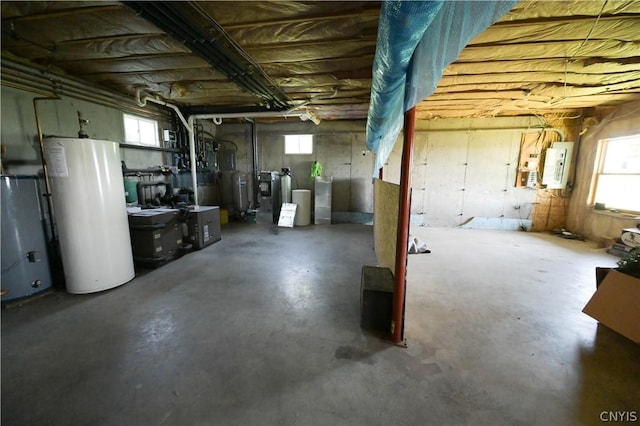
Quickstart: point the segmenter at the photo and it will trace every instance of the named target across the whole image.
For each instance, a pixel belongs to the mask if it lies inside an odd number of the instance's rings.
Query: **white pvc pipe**
[[[157,104],[168,107],[174,110],[181,121],[186,128],[189,129],[189,126],[182,113],[176,105],[166,102],[162,100],[147,96],[141,99],[140,96],[140,90],[138,87],[136,90],[136,101],[138,106],[142,107],[146,106],[147,100]]]

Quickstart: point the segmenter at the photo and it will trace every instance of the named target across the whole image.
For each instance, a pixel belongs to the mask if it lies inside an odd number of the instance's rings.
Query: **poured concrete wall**
[[[516,222],[531,219],[534,204],[535,190],[515,187],[515,177],[522,134],[530,128],[540,124],[536,118],[468,119],[418,121],[414,143],[413,167],[411,172],[412,200],[411,215],[422,217],[423,223],[430,226],[458,226],[474,218],[498,218],[511,219]],[[399,184],[402,142],[400,137],[384,170],[384,179]]]
[[[373,154],[365,152],[365,121],[337,121],[335,122],[322,122],[318,125],[308,122],[257,123],[258,145],[258,170],[280,171],[284,167],[289,167],[293,173],[292,185],[293,189],[313,189],[313,180],[311,176],[311,167],[314,161],[320,162],[323,167],[323,175],[333,177],[332,196],[332,212],[348,212],[373,213],[373,189],[372,185],[373,163]],[[235,142],[238,147],[237,169],[252,173],[252,165],[251,128],[250,124],[224,123],[217,129],[217,137]],[[284,138],[285,134],[314,134],[314,146],[313,153],[309,155],[284,155]]]
[[[42,168],[39,148],[33,99],[39,95],[13,88],[1,87],[1,117],[2,121],[1,142],[6,148],[6,156],[3,160],[3,166],[6,174],[36,174]],[[77,137],[79,128],[77,111],[81,111],[84,118],[91,122],[84,127],[90,138],[120,142],[124,140],[123,114],[120,110],[62,96],[61,100],[38,101],[38,109],[44,136]],[[122,148],[121,157],[130,168],[144,168],[165,164],[166,160],[160,152]],[[168,127],[166,123],[159,123],[159,128]]]
[[[605,245],[611,240],[619,237],[622,229],[628,227],[635,227],[639,221],[633,218],[638,215],[627,215],[605,211],[597,211],[592,208],[592,200],[590,200],[590,192],[596,161],[598,142],[603,139],[620,137],[640,134],[640,102],[634,102],[619,107],[601,120],[597,125],[593,123],[584,134],[581,139],[575,185],[568,210],[568,228],[574,232],[581,234],[591,240],[601,242]],[[640,188],[628,188],[635,191],[635,196],[640,198]]]

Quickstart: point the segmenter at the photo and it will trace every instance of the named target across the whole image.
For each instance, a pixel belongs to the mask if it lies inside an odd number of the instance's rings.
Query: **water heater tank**
[[[68,292],[77,294],[90,293],[108,289],[124,284],[135,277],[124,191],[124,182],[121,170],[119,146],[116,142],[89,139],[63,138],[44,138],[45,157],[50,179],[53,205],[67,288]]]
[[[51,287],[52,283],[47,251],[47,238],[45,234],[44,221],[41,205],[42,199],[42,191],[37,176],[3,176],[1,178],[1,238],[2,242],[1,259],[2,266],[1,279],[1,289],[7,293],[2,296],[2,303],[33,295]]]
[[[281,184],[281,191],[282,203],[292,203],[292,188],[291,183],[292,185],[292,177],[286,173],[282,175],[280,180]]]

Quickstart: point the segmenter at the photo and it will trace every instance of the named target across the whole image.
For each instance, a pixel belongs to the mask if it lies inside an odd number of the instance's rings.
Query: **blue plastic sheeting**
[[[445,68],[455,60],[467,43],[495,22],[515,5],[518,1],[412,1],[386,0],[381,7],[376,53],[374,59],[371,98],[368,116],[366,142],[368,150],[376,151],[376,164],[374,175],[383,167],[391,152],[403,125],[404,113],[434,92]]]

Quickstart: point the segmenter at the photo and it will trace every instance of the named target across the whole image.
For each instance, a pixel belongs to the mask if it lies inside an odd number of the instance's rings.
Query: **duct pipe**
[[[406,288],[406,273],[411,202],[410,191],[410,181],[416,117],[415,106],[405,113],[404,119],[403,146],[401,165],[400,190],[398,215],[397,234],[393,300],[393,314],[391,327],[393,343],[400,344],[404,337],[405,292]]]

